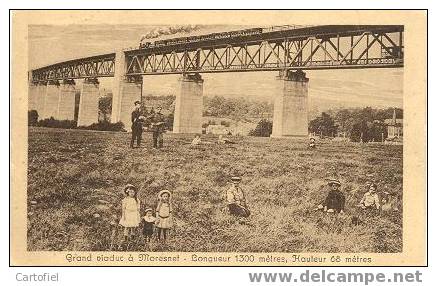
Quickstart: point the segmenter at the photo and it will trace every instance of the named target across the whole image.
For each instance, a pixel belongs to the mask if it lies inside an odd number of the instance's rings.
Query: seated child
[[[236,142],[234,142],[228,139],[223,137],[222,135],[219,135],[218,142],[218,144],[236,144]]]
[[[328,183],[330,190],[327,196],[324,201],[320,204],[318,205],[317,209],[322,210],[328,213],[344,213],[345,203],[345,195],[340,190],[341,184],[339,180],[335,179],[330,179]]]
[[[376,192],[376,188],[377,188],[376,184],[372,183],[369,187],[369,191],[364,194],[363,197],[357,206],[362,208],[363,209],[371,209],[373,208],[379,210],[380,208],[379,198],[377,193]]]
[[[315,139],[316,138],[311,137],[310,140],[309,144],[309,148],[312,149],[316,148]]]
[[[196,134],[195,137],[191,143],[192,146],[196,146],[201,144],[202,142],[200,136],[201,135]]]
[[[392,198],[390,193],[386,192],[385,191],[381,197],[381,211],[383,212],[398,211],[398,208],[396,204],[396,200]]]

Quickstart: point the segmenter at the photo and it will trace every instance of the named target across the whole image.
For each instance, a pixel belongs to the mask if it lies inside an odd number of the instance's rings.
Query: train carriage
[[[182,37],[170,39],[156,41],[152,43],[148,42],[140,42],[139,48],[141,49],[155,47],[160,47],[181,44],[197,42],[214,40],[245,36],[260,34],[263,32],[263,28],[252,28],[248,29],[217,33],[212,33],[204,35],[195,36],[187,37]]]

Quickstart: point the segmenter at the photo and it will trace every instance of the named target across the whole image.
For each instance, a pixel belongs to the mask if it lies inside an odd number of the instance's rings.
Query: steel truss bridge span
[[[227,72],[268,71],[291,69],[297,70],[375,68],[403,67],[404,50],[403,37],[404,26],[396,25],[367,25],[363,26],[349,25],[326,25],[259,33],[261,34],[202,41],[187,42],[183,44],[172,44],[164,46],[130,50],[125,51],[125,76],[172,74]],[[37,69],[32,71],[32,82],[70,79],[114,76],[115,58],[115,53],[68,61]]]

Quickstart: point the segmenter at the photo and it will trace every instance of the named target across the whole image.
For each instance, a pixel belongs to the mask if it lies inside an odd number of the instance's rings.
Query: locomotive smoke
[[[179,33],[189,33],[195,31],[196,31],[202,28],[202,25],[182,25],[184,26],[179,26],[159,27],[154,29],[147,33],[142,36],[141,41],[145,39],[150,39],[157,38],[162,35],[171,35]]]

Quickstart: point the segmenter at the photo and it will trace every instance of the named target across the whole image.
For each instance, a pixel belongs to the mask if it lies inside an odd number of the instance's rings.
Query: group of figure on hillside
[[[154,211],[150,206],[145,208],[141,216],[141,204],[138,196],[138,189],[132,184],[125,185],[124,192],[125,196],[122,201],[121,206],[121,216],[119,223],[124,229],[123,233],[124,237],[124,241],[127,245],[137,237],[138,229],[142,224],[142,232],[146,244],[150,243],[151,240],[155,233],[158,241],[165,242],[169,231],[173,225],[172,213],[171,192],[167,190],[163,190],[158,193],[157,198],[158,202]]]
[[[397,211],[398,209],[390,193],[384,191],[380,196],[377,192],[377,184],[370,182],[366,182],[366,192],[356,206],[361,210],[365,210],[368,212],[372,212],[376,213],[381,212]],[[340,190],[341,186],[340,180],[335,179],[330,179],[327,184],[330,190],[327,195],[317,207],[316,210],[320,210],[329,213],[336,213],[343,214],[345,211],[346,195]],[[232,186],[228,190],[226,196],[230,215],[242,217],[248,217],[250,213],[247,203],[245,194],[239,185],[240,185],[241,177],[231,177]]]
[[[380,196],[377,192],[377,184],[370,182],[366,182],[366,189],[368,191],[364,194],[362,198],[356,206],[360,209],[370,211],[383,212],[393,210],[398,210],[396,205],[393,204],[392,199],[390,199],[390,194],[387,192],[383,192],[380,200]],[[327,196],[322,203],[318,205],[317,210],[322,210],[328,213],[344,213],[345,205],[346,198],[344,194],[340,189],[341,185],[340,181],[336,179],[331,179],[328,183],[330,190]]]
[[[165,243],[168,237],[169,233],[173,226],[173,215],[172,217],[173,208],[171,200],[173,196],[169,190],[163,190],[158,193],[157,198],[157,205],[155,209],[146,206],[143,211],[138,196],[138,190],[133,184],[127,184],[123,191],[125,196],[122,200],[121,205],[121,217],[118,224],[123,227],[124,243],[127,248],[137,237],[140,226],[142,226],[142,234],[147,247],[155,235],[157,242]],[[231,185],[226,194],[227,205],[230,214],[235,216],[244,217],[249,217],[250,211],[246,203],[246,198],[244,192],[239,186],[242,177],[231,177]]]
[[[127,243],[135,238],[139,226],[142,225],[142,233],[146,244],[150,243],[155,233],[157,241],[164,242],[167,240],[168,234],[173,225],[171,196],[172,197],[171,191],[163,190],[158,193],[158,202],[155,210],[149,207],[145,208],[142,217],[140,202],[137,196],[138,189],[134,186],[129,184],[124,189],[125,197],[122,202],[122,213],[119,224],[124,227],[124,238]],[[143,128],[146,123],[149,122],[153,133],[153,148],[161,148],[163,145],[163,137],[162,135],[165,131],[165,119],[161,111],[161,107],[157,107],[155,112],[146,118],[141,113],[141,102],[135,101],[135,108],[132,113],[132,137],[130,146],[133,148],[136,140],[138,148],[141,143]],[[356,206],[360,210],[364,210],[364,214],[387,212],[392,210],[397,211],[397,205],[393,203],[389,193],[384,192],[380,194],[377,193],[377,184],[370,182],[365,185],[366,191],[362,198]],[[232,176],[230,179],[230,185],[225,194],[228,213],[234,217],[246,218],[250,217],[251,212],[247,202],[245,193],[240,185],[242,178],[238,176]],[[327,184],[329,191],[327,195],[323,200],[316,208],[317,211],[342,214],[345,212],[346,196],[341,190],[341,182],[337,179],[330,179]],[[212,144],[215,142],[203,141],[198,133],[189,144],[194,147],[204,144]],[[237,143],[219,135],[217,144],[235,144]],[[309,149],[315,149],[316,145],[315,138],[311,137],[308,146]],[[352,220],[354,224],[358,224],[359,219],[353,216]],[[245,220],[238,220],[241,222]]]
[[[148,129],[152,132],[153,144],[153,148],[159,149],[163,147],[163,134],[166,128],[165,116],[161,113],[162,109],[159,105],[156,109],[150,116],[146,117],[142,115],[141,108],[141,101],[135,101],[134,105],[135,105],[134,109],[131,114],[131,119],[132,123],[131,127],[132,131],[132,135],[130,145],[133,149],[136,142],[136,147],[141,147],[142,135],[144,127],[149,124],[150,128]],[[193,146],[198,146],[202,144],[212,144],[212,142],[202,140],[199,134],[196,134],[190,145]],[[221,135],[220,134],[217,143],[220,144],[236,144],[236,142],[230,140]]]
[[[146,246],[149,244],[154,236],[158,242],[165,242],[173,225],[173,218],[172,195],[169,190],[163,190],[158,193],[157,198],[157,205],[155,209],[147,206],[141,213],[141,205],[137,195],[138,191],[134,185],[128,184],[124,189],[125,196],[121,204],[121,218],[119,223],[124,229],[124,241],[128,244],[136,238],[140,226],[142,225],[142,232]],[[390,198],[390,194],[383,192],[380,196],[377,192],[377,187],[375,183],[367,182],[366,187],[367,191],[356,206],[366,214],[397,211],[397,206]],[[245,193],[240,185],[242,178],[238,176],[232,176],[230,179],[230,186],[226,191],[225,198],[229,215],[236,218],[248,218],[251,214],[247,201]],[[344,193],[340,190],[341,184],[339,180],[335,179],[330,179],[327,184],[330,189],[325,199],[318,205],[316,209],[327,213],[342,214],[345,212],[345,206],[346,198]],[[357,225],[358,218],[353,216],[352,220]]]
[[[132,136],[130,144],[130,148],[134,148],[134,143],[136,142],[137,147],[140,147],[142,138],[143,128],[145,124],[150,123],[150,129],[152,132],[153,144],[153,148],[163,148],[163,134],[165,131],[165,116],[161,113],[162,109],[160,106],[148,117],[143,116],[141,112],[141,101],[135,101],[135,107],[131,115],[132,127],[131,125],[132,132]]]

